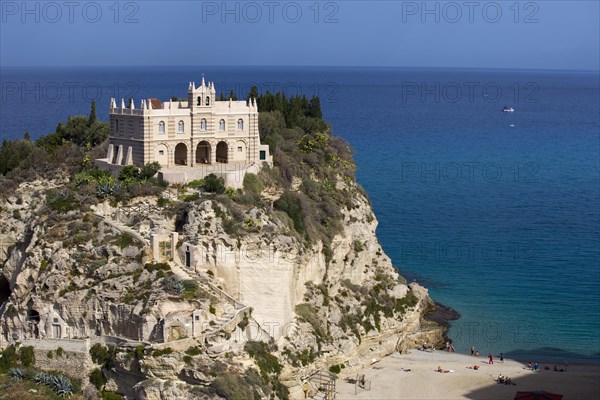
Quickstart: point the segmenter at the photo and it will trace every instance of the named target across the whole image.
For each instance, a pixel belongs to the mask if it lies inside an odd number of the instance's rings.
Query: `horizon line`
[[[391,65],[304,65],[260,64],[248,64],[244,65],[240,64],[209,64],[202,67],[215,68],[242,68],[246,67],[296,68],[369,68],[373,69],[377,68],[386,69],[443,69],[466,70],[507,70],[530,71],[548,71],[581,72],[600,72],[600,68],[596,69],[561,68],[543,67],[477,67],[461,66],[463,67],[451,66],[413,66]],[[194,64],[146,64],[98,65],[80,64],[82,65],[0,65],[0,69],[33,68],[127,68],[131,67],[174,68],[191,68],[201,66]]]

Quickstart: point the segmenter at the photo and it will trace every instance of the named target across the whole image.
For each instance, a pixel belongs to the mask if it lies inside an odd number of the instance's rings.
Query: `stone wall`
[[[55,350],[48,350],[39,348],[34,348],[35,358],[35,364],[36,368],[47,371],[59,371],[70,377],[81,379],[84,384],[88,381],[90,372],[96,367],[92,361],[89,352],[77,352],[65,350],[60,357]],[[52,358],[48,357],[50,351],[52,352]]]

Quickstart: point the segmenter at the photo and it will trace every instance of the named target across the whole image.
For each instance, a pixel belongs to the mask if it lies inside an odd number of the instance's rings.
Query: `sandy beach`
[[[540,364],[541,371],[537,372],[531,371],[521,362],[505,359],[503,364],[495,359],[493,365],[488,364],[488,357],[474,357],[467,355],[442,351],[431,352],[413,349],[409,355],[396,353],[386,357],[360,372],[370,384],[370,390],[357,389],[355,384],[347,382],[345,378],[356,379],[357,374],[341,374],[337,384],[337,399],[369,399],[373,400],[394,399],[513,399],[517,391],[534,391],[543,390],[564,395],[563,400],[579,400],[600,398],[600,365],[569,365],[565,372],[553,372],[554,363]],[[510,377],[516,385],[505,385],[494,382],[499,374]],[[436,372],[438,366],[451,372],[444,373]],[[478,364],[478,370],[468,368]],[[551,370],[544,370],[545,365],[549,366]]]

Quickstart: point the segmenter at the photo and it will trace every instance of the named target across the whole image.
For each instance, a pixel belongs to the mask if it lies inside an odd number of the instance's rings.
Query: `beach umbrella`
[[[515,394],[514,400],[561,400],[563,397],[563,395],[555,394],[549,392],[543,391],[520,391]]]

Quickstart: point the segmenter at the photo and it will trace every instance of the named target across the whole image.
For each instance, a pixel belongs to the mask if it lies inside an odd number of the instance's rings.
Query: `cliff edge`
[[[355,167],[348,144],[330,134],[320,115],[320,107],[300,101],[297,120],[278,109],[277,101],[261,96],[260,133],[273,152],[275,167],[263,166],[259,174],[240,175],[243,189],[229,189],[214,175],[186,185],[171,185],[155,180],[152,168],[126,168],[116,179],[84,162],[90,150],[63,143],[74,151],[71,159],[63,161],[71,166],[15,183],[0,199],[0,234],[3,246],[0,282],[0,346],[17,354],[24,348],[33,347],[36,368],[61,371],[81,380],[81,395],[91,399],[109,391],[140,399],[249,398],[302,398],[320,393],[315,375],[332,381],[341,368],[359,369],[388,354],[420,346],[423,342],[442,344],[442,328],[422,318],[435,307],[426,289],[414,283],[407,285],[382,249],[376,236],[377,221],[366,195],[354,178]],[[294,98],[285,101],[293,110]]]

